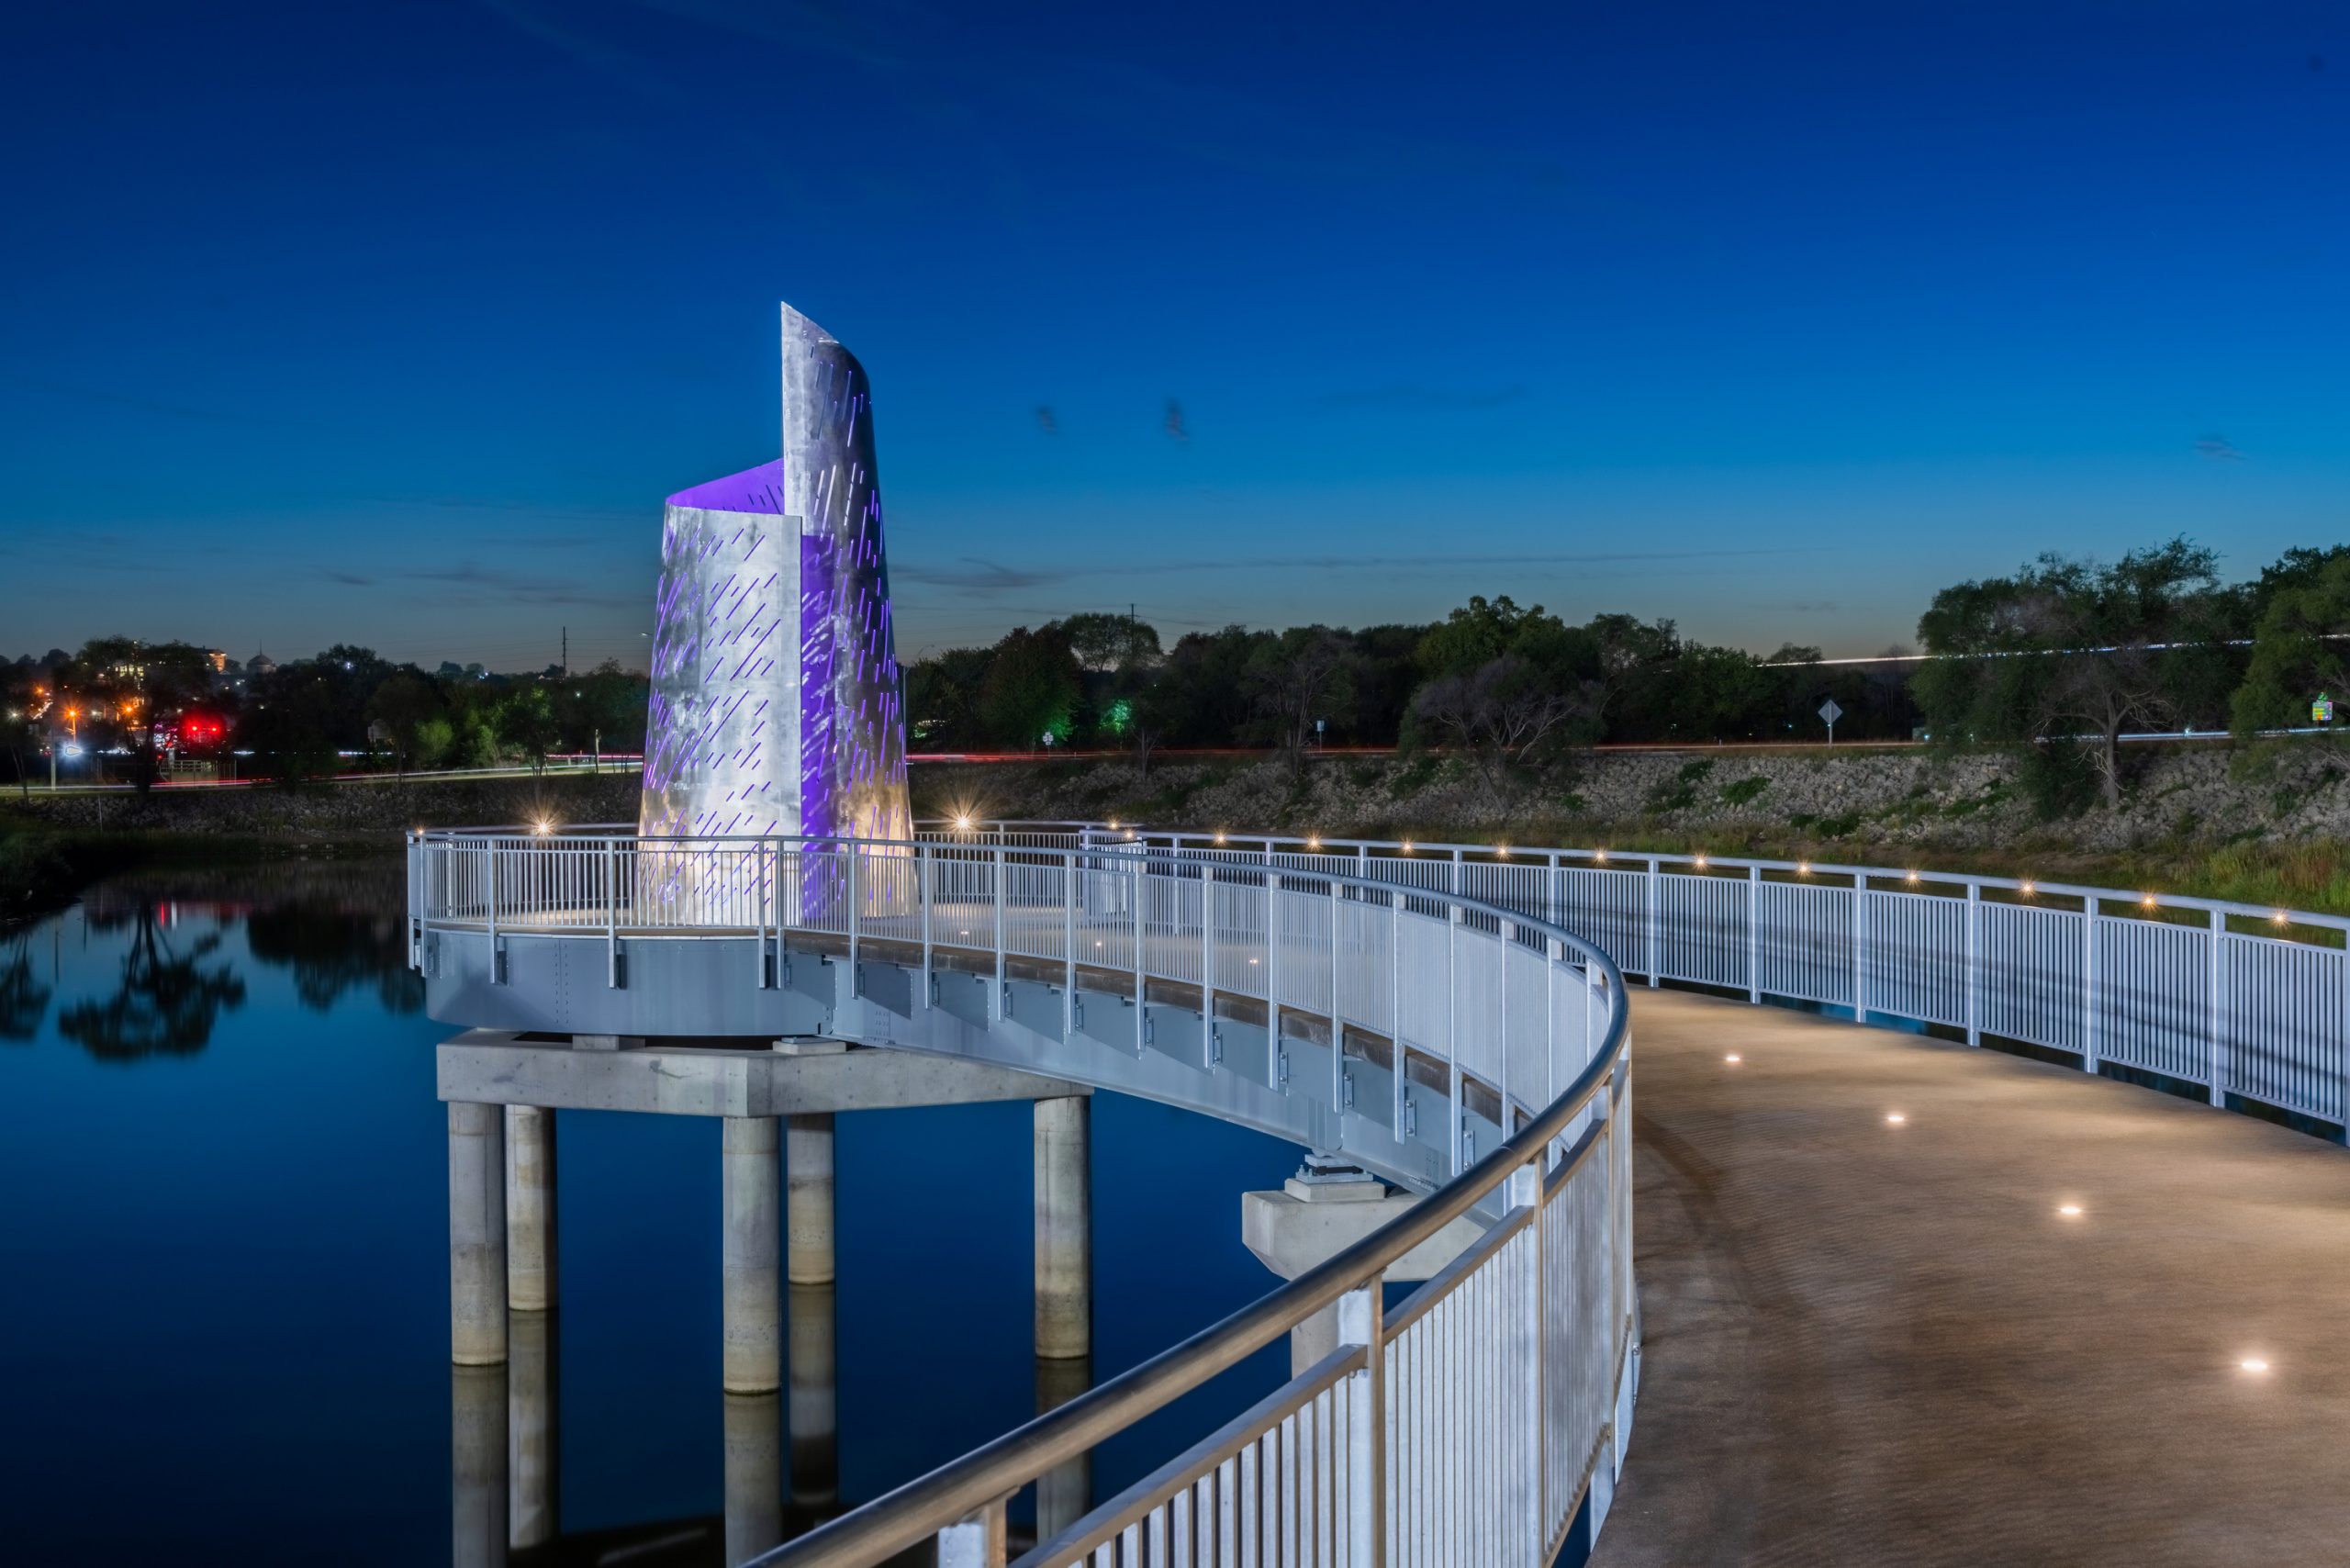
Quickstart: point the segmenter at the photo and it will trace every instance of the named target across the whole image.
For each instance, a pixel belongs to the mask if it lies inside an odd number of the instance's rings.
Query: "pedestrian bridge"
[[[1336,1311],[1336,1349],[1115,1498],[1052,1528],[1026,1564],[1546,1562],[1575,1534],[1624,1562],[1773,1560],[1719,1525],[1709,1471],[1730,1443],[1763,1513],[1841,1490],[1803,1422],[1869,1394],[1874,1475],[1907,1463],[1902,1340],[1841,1372],[1746,1356],[1718,1321],[1720,1282],[1801,1277],[1935,1321],[1930,1291],[1862,1291],[1876,1254],[1872,1215],[1904,1213],[1932,1257],[1934,1188],[2001,1140],[1962,1137],[1885,1062],[1942,1062],[1949,1084],[2029,1082],[2290,1147],[2293,1159],[2340,1159],[2313,1140],[1967,1046],[1986,1042],[2270,1115],[2339,1124],[2346,1063],[2344,922],[2190,900],[1884,868],[1544,850],[1147,833],[1113,825],[954,823],[899,843],[787,839],[640,839],[589,830],[420,833],[410,844],[410,945],[434,1016],[525,1042],[850,1039],[1143,1095],[1238,1122],[1348,1160],[1427,1197],[1402,1216],[1185,1343],[762,1561],[871,1564],[935,1538],[941,1562],[1004,1562],[1005,1499],[1261,1347]],[[1643,1361],[1631,1243],[1635,1178],[1628,1041],[1633,1014],[1658,1026],[1667,1103],[1640,1115],[1643,1214],[1666,1209],[1643,1255],[1670,1428],[1628,1445]],[[1780,1203],[1737,1211],[1720,1200],[1827,1103],[1856,1107],[1866,1130],[1800,1140],[1810,1168]],[[2119,1210],[2083,1172],[2066,1197],[2050,1196],[2014,1224],[2110,1241]],[[1484,1234],[1400,1305],[1381,1285],[1404,1257],[1465,1215]],[[2004,1399],[2009,1427],[2033,1429],[2033,1392],[1959,1357],[1938,1368],[1954,1399]],[[1629,997],[1622,975],[1729,999],[1781,1002],[1911,1030],[1908,1039],[1684,996]],[[1784,1558],[1886,1561],[1850,1510]],[[1836,1193],[1866,1211],[1836,1235],[1812,1234]],[[774,1115],[738,1072],[726,1114]],[[1945,1509],[1998,1511],[1997,1491],[1939,1498]],[[1737,1334],[1775,1333],[1768,1296]],[[1631,1513],[1603,1535],[1621,1479]],[[1760,1028],[1804,1045],[1737,1047]],[[656,1050],[640,1059],[665,1081],[677,1070]],[[1778,1271],[1753,1269],[1748,1227]],[[528,1103],[513,1081],[479,1096]],[[2085,1289],[2131,1290],[2120,1271]],[[1742,1376],[1756,1397],[1722,1402]]]

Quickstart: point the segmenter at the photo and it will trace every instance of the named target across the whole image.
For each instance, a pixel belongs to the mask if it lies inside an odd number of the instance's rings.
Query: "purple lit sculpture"
[[[903,840],[911,837],[900,671],[894,654],[867,376],[853,354],[788,304],[781,308],[782,459],[679,492],[667,500],[652,657],[649,723],[639,827],[641,835],[807,835]]]

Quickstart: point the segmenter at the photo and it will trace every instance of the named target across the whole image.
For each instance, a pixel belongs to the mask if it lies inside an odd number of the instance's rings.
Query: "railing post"
[[[1214,932],[1215,911],[1215,866],[1212,857],[1205,857],[1200,866],[1201,906],[1200,961],[1202,980],[1202,1064],[1204,1070],[1212,1070],[1218,1063],[1214,1017],[1215,966],[1219,953]]]
[[[1348,1105],[1343,1024],[1340,1004],[1340,924],[1343,909],[1342,884],[1334,879],[1329,884],[1331,897],[1329,915],[1331,954],[1329,969],[1330,1001],[1328,1021],[1332,1056],[1332,1108],[1342,1115]]]
[[[1268,1051],[1267,1070],[1269,1086],[1278,1091],[1285,1087],[1285,1074],[1281,1071],[1281,971],[1280,906],[1281,875],[1271,868],[1271,847],[1269,840],[1266,852],[1266,973]]]
[[[1647,982],[1651,989],[1660,987],[1662,964],[1662,947],[1661,916],[1661,868],[1659,860],[1652,857],[1648,859],[1644,886],[1646,924],[1648,936],[1646,958]]]
[[[1519,1447],[1530,1469],[1504,1478],[1504,1495],[1519,1499],[1513,1521],[1504,1529],[1530,1541],[1545,1542],[1550,1514],[1545,1495],[1548,1473],[1548,1425],[1544,1406],[1544,1375],[1547,1347],[1543,1226],[1540,1212],[1546,1160],[1539,1151],[1535,1159],[1512,1170],[1503,1189],[1503,1213],[1524,1207],[1533,1213],[1524,1233],[1529,1258],[1522,1275],[1523,1294],[1514,1329],[1505,1341],[1522,1338],[1515,1370],[1526,1380],[1525,1405],[1529,1425],[1519,1436]]]
[[[851,999],[861,997],[859,930],[861,923],[861,893],[859,870],[860,846],[855,840],[846,843],[847,949]]]
[[[617,840],[607,838],[606,846],[608,988],[618,988],[621,980],[617,933],[619,893],[619,856]]]
[[[1387,1404],[1383,1317],[1383,1274],[1346,1294],[1337,1302],[1337,1339],[1340,1347],[1361,1347],[1363,1366],[1350,1375],[1349,1423],[1344,1439],[1348,1514],[1347,1535],[1354,1549],[1348,1568],[1384,1568],[1389,1509],[1386,1495]]]
[[[1980,1047],[1981,935],[1981,890],[1978,883],[1969,882],[1967,886],[1967,902],[1964,939],[1964,1011],[1966,1043],[1972,1047]]]
[[[1006,1014],[1006,969],[1004,945],[1004,922],[1006,891],[1007,857],[999,829],[999,845],[994,853],[993,870],[993,982],[990,1018],[1002,1022]]]
[[[1077,950],[1076,946],[1077,862],[1074,854],[1064,854],[1064,946],[1065,971],[1063,1019],[1065,1039],[1073,1036],[1076,1030]]]
[[[758,839],[753,845],[755,877],[756,887],[756,940],[755,944],[755,988],[764,990],[767,987],[768,906],[767,840]]]
[[[495,835],[486,840],[486,853],[487,857],[487,924],[491,985],[502,983],[504,980],[503,968],[498,955],[498,852]]]
[[[1405,1133],[1405,1112],[1408,1085],[1407,1053],[1401,1014],[1400,934],[1405,909],[1405,895],[1400,890],[1391,894],[1390,1014],[1392,1083],[1391,1131],[1399,1146],[1404,1143]]]
[[[1509,955],[1515,944],[1516,922],[1505,918],[1500,921],[1498,998],[1498,1015],[1500,1137],[1505,1140],[1515,1133],[1516,1126],[1510,1095],[1510,1020],[1508,1002],[1511,962]]]
[[[2093,1075],[2098,1072],[2097,922],[2099,902],[2094,895],[2084,898],[2083,1014],[2083,1070]]]
[[[1760,865],[1751,865],[1749,868],[1747,907],[1748,927],[1748,958],[1750,1002],[1759,1003],[1762,996],[1760,967],[1761,947],[1760,934],[1762,920],[1762,872]]]
[[[1138,1052],[1144,1041],[1147,1001],[1146,983],[1147,971],[1145,947],[1147,934],[1145,912],[1147,862],[1143,846],[1137,842],[1133,867],[1133,911],[1132,932],[1135,971],[1134,998],[1136,1014],[1136,1041]]]
[[[1461,913],[1460,906],[1456,902],[1448,904],[1446,980],[1447,1014],[1446,1048],[1449,1065],[1450,1175],[1458,1175],[1461,1169],[1465,1116],[1462,1072],[1459,1049],[1457,965],[1458,940]]]
[[[940,1568],[1004,1568],[1009,1551],[1005,1498],[998,1498],[937,1532],[935,1561]]]
[[[2228,1062],[2226,1058],[2222,989],[2224,980],[2222,955],[2226,930],[2226,913],[2216,909],[2210,912],[2210,939],[2209,990],[2210,1060],[2210,1103],[2215,1107],[2225,1108]]]
[[[921,1005],[925,1010],[933,1005],[934,924],[934,909],[936,871],[934,847],[926,842],[918,848],[917,872],[921,884],[918,900],[922,947]]]
[[[1856,871],[1853,875],[1853,901],[1852,919],[1852,958],[1854,1019],[1857,1024],[1865,1024],[1867,1016],[1865,985],[1866,973],[1865,950],[1867,938],[1866,921],[1866,875]]]

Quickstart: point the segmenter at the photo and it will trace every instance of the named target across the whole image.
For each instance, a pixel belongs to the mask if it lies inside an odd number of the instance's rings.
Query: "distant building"
[[[257,651],[256,655],[245,662],[244,670],[249,677],[265,676],[274,672],[279,666],[263,652]]]

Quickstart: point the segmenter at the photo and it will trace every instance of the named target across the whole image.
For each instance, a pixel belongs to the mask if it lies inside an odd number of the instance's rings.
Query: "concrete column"
[[[514,1314],[509,1324],[508,1467],[511,1495],[509,1542],[517,1550],[553,1540],[559,1532],[559,1368],[554,1315],[536,1312]]]
[[[1036,1480],[1036,1518],[1039,1541],[1046,1540],[1084,1516],[1092,1506],[1090,1450],[1040,1474]],[[1035,1367],[1036,1410],[1042,1416],[1086,1391],[1091,1384],[1091,1360],[1085,1357],[1036,1361]]]
[[[725,1563],[732,1568],[779,1545],[783,1540],[782,1454],[778,1426],[780,1398],[776,1394],[724,1394],[724,1454],[723,1505]]]
[[[772,1394],[781,1386],[781,1316],[779,1124],[776,1117],[722,1117],[722,1382],[726,1393]]]
[[[448,1105],[450,1195],[450,1257],[452,1318],[452,1361],[462,1366],[498,1365],[506,1361],[508,1331],[503,1107],[494,1104],[452,1101]]]
[[[1091,1355],[1091,1314],[1090,1101],[1080,1096],[1036,1101],[1034,1109],[1035,1208],[1035,1354],[1040,1359],[1061,1360]]]
[[[835,1288],[830,1284],[794,1284],[789,1289],[789,1410],[790,1497],[794,1509],[805,1511],[811,1523],[829,1518],[838,1510],[838,1469]]]
[[[506,1370],[499,1365],[468,1366],[452,1367],[452,1512],[453,1568],[504,1568],[509,1550],[508,1394]]]
[[[538,1313],[554,1309],[558,1298],[555,1114],[552,1109],[523,1105],[505,1107],[505,1173],[509,1308],[517,1313]]]
[[[832,1284],[836,1278],[834,1188],[834,1116],[829,1113],[788,1117],[786,1150],[787,1183],[787,1280],[793,1285]]]

